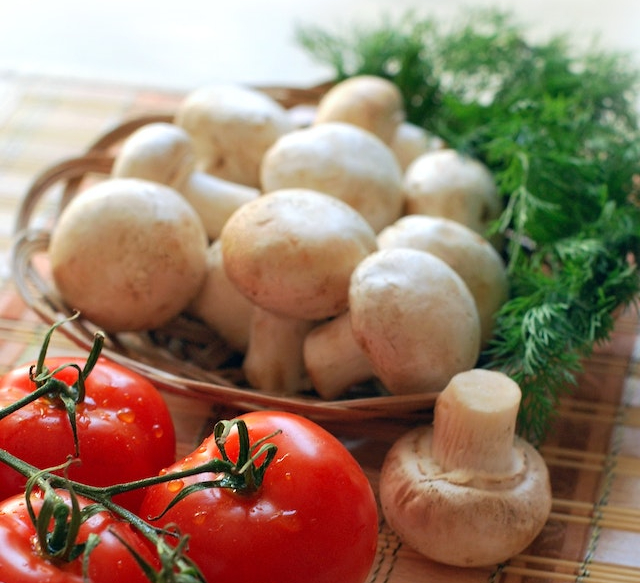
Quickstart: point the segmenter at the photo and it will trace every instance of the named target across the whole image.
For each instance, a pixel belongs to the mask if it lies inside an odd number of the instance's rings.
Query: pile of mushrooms
[[[323,399],[336,399],[361,381],[375,381],[382,390],[394,394],[440,391],[454,374],[472,368],[492,334],[494,314],[508,294],[504,266],[496,249],[481,233],[500,206],[489,172],[479,163],[448,150],[442,141],[406,121],[402,97],[396,86],[386,79],[362,74],[337,84],[315,105],[289,112],[265,92],[221,83],[201,88],[184,97],[171,123],[150,123],[129,135],[118,150],[110,177],[101,184],[102,191],[135,184],[147,191],[147,210],[136,211],[138,224],[123,221],[130,203],[122,201],[119,215],[100,206],[72,215],[76,202],[62,212],[50,246],[55,284],[65,302],[108,331],[143,330],[169,325],[181,313],[198,320],[242,356],[244,377],[252,389],[291,395],[312,390]],[[167,229],[164,205],[177,201],[189,210],[190,221],[199,221],[191,258],[179,255],[181,247],[162,245],[142,236],[148,230],[158,237]],[[93,275],[99,306],[90,306],[82,292],[97,255],[71,252],[89,247],[79,233],[99,232],[98,219],[114,238],[128,243],[102,263],[109,275]],[[444,166],[447,179],[438,182],[429,168]],[[151,251],[166,258],[166,264],[148,262]],[[91,187],[77,199],[92,204]],[[175,210],[173,220],[183,228],[187,221]],[[153,303],[141,286],[152,287],[157,298]],[[113,219],[131,233],[125,238]],[[193,266],[187,279],[185,266]]]

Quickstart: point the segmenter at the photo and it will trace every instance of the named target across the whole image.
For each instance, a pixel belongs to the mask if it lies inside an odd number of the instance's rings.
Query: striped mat
[[[615,334],[610,343],[600,348],[587,365],[573,396],[563,400],[555,429],[541,450],[552,474],[554,499],[552,514],[542,534],[527,551],[503,565],[485,569],[455,569],[433,564],[403,546],[385,525],[381,523],[378,556],[368,583],[566,582],[617,583],[640,581],[640,327],[635,313],[622,314]],[[21,198],[35,176],[54,163],[79,154],[100,135],[124,119],[142,114],[171,112],[182,96],[170,91],[70,79],[27,76],[0,71],[0,374],[36,356],[45,327],[15,293],[8,264],[15,212]],[[214,407],[210,409],[188,397],[166,394],[177,428],[180,455],[189,452],[210,429],[214,420],[230,412]],[[377,433],[374,425],[362,425],[345,432],[343,427],[328,427],[349,442],[375,486],[382,457],[396,435]],[[52,352],[63,354],[77,350],[63,337],[54,337]]]

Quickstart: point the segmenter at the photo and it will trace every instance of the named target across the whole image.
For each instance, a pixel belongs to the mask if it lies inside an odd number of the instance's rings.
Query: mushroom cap
[[[317,321],[336,315],[347,309],[350,276],[357,264],[376,248],[375,234],[365,219],[347,204],[327,194],[306,189],[284,189],[265,194],[239,208],[227,221],[220,236],[225,269],[229,278],[246,297],[262,308],[283,316]]]
[[[408,248],[395,248],[376,251],[363,260],[353,272],[349,295],[351,321],[354,337],[371,361],[374,371],[388,390],[395,394],[415,393],[442,390],[456,373],[472,368],[478,359],[480,348],[480,322],[474,299],[460,276],[442,260],[430,253]]]
[[[259,187],[259,174],[262,157],[268,148],[281,136],[294,128],[291,118],[280,104],[265,93],[247,87],[230,84],[215,84],[192,91],[178,106],[175,116],[175,123],[186,130],[192,138],[198,164],[198,169],[230,181],[253,187]]]
[[[425,153],[442,149],[446,147],[443,139],[431,133],[424,128],[410,122],[405,121],[398,126],[391,142],[390,146],[397,158],[404,172],[414,160]]]
[[[492,336],[496,313],[508,297],[509,285],[505,263],[495,248],[487,239],[468,227],[456,221],[442,217],[422,215],[406,215],[381,231],[377,237],[379,249],[407,247],[432,253],[443,260],[459,274],[473,295],[480,316],[482,345],[486,345]]]
[[[406,199],[405,214],[421,214],[446,217],[457,221],[484,235],[492,221],[498,218],[502,209],[502,203],[498,193],[493,176],[487,167],[479,161],[461,154],[453,149],[447,148],[426,153],[418,157],[408,167],[404,176],[404,188]]]
[[[410,431],[396,441],[385,457],[380,475],[380,497],[382,511],[388,524],[407,545],[428,558],[443,563],[462,567],[487,566],[502,562],[523,551],[540,533],[550,513],[552,498],[547,466],[537,450],[524,440],[516,437],[514,446],[522,455],[523,463],[519,472],[511,476],[479,478],[469,483],[460,483],[447,479],[447,474],[432,460],[431,451],[433,427],[421,427]]]
[[[158,182],[179,190],[195,168],[196,162],[195,155],[190,137],[185,130],[173,124],[160,122],[145,125],[139,128],[126,138],[116,156],[111,173],[112,177],[121,178],[138,178]]]
[[[167,323],[186,307],[202,285],[206,270],[207,237],[199,217],[181,195],[171,188],[154,182],[131,178],[112,178],[91,186],[72,199],[62,212],[51,236],[49,255],[54,282],[66,304],[106,331],[130,331],[151,329]]]
[[[387,79],[372,75],[357,75],[339,82],[326,92],[320,100],[317,107],[314,123],[317,124],[336,121],[349,123],[362,128],[376,135],[386,143],[391,143],[398,125],[404,121],[405,115],[403,96],[397,85]]]
[[[404,203],[404,195],[402,191],[402,171],[391,149],[377,137],[364,129],[343,122],[328,122],[291,132],[279,138],[265,154],[261,169],[261,183],[264,192],[288,188],[305,188],[319,191],[333,196],[347,203],[359,212],[371,225],[376,232],[400,217]]]

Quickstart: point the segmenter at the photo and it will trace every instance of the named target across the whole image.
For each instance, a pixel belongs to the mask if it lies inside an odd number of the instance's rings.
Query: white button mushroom
[[[393,140],[397,127],[405,120],[405,114],[403,97],[397,85],[382,77],[371,75],[357,75],[339,82],[326,92],[319,101],[314,121],[315,124],[338,121],[352,124],[362,128],[376,135],[384,142],[388,144]]]
[[[224,227],[220,238],[225,269],[229,278],[240,291],[256,305],[244,367],[245,373],[251,385],[266,391],[293,392],[299,390],[304,373],[302,358],[303,337],[313,323],[338,315],[347,309],[350,276],[357,264],[376,248],[375,234],[363,217],[344,202],[326,194],[306,189],[286,189],[265,194],[237,210]],[[279,344],[277,339],[283,336],[289,339],[286,345]]]
[[[515,435],[516,418],[521,398],[520,388],[513,380],[499,372],[476,369],[455,376],[436,401],[433,425],[413,429],[396,441],[385,457],[380,476],[380,497],[382,510],[388,524],[405,543],[427,557],[438,562],[462,567],[487,566],[502,562],[523,551],[541,531],[550,513],[552,500],[549,476],[544,460],[533,446]]]
[[[145,180],[112,178],[95,184],[77,195],[63,210],[53,230],[48,251],[54,283],[68,306],[81,312],[84,317],[109,332],[146,330],[164,325],[180,313],[195,296],[205,280],[207,237],[199,217],[181,195],[169,187]]]
[[[404,173],[412,162],[420,156],[426,153],[446,148],[444,140],[421,127],[410,122],[403,122],[398,127],[390,143],[391,148],[399,162]]]
[[[349,296],[349,311],[312,329],[305,339],[303,350],[305,366],[312,385],[321,396],[328,399],[334,398],[354,384],[376,376],[392,394],[424,393],[441,391],[452,376],[475,365],[479,355],[480,345],[480,322],[476,306],[470,291],[457,273],[443,261],[431,253],[409,248],[378,250],[364,259],[352,273]]]
[[[408,247],[430,252],[442,259],[458,273],[467,285],[476,302],[481,324],[481,341],[483,348],[487,345],[493,334],[496,313],[507,299],[509,287],[506,267],[500,255],[488,240],[464,225],[450,219],[421,215],[407,215],[381,231],[378,235],[378,245],[380,249],[400,247]]]
[[[493,176],[487,167],[479,161],[448,148],[423,154],[413,161],[406,170],[404,177],[404,187],[406,199],[405,214],[421,214],[446,217],[464,224],[482,235],[486,235],[491,222],[498,218],[502,210],[502,203]]]
[[[111,176],[118,178],[139,178],[158,182],[170,186],[182,194],[194,208],[200,217],[211,241],[218,237],[222,227],[233,211],[243,204],[259,196],[260,190],[222,179],[195,169],[196,158],[191,138],[185,130],[173,124],[157,122],[145,125],[135,131],[125,139],[114,161]]]
[[[311,385],[323,399],[331,400],[340,396],[351,386],[367,381],[375,376],[370,360],[356,341],[351,326],[351,313],[347,311],[335,317],[312,328],[304,338],[303,349],[303,359],[306,371]]]
[[[192,91],[179,105],[175,115],[175,123],[186,130],[192,137],[198,163],[198,169],[232,182],[258,188],[260,167],[264,153],[280,136],[292,130],[294,126],[284,107],[268,95],[257,90],[237,85],[215,84]]]
[[[378,250],[364,259],[353,272],[349,293],[349,302],[352,330],[356,341],[371,361],[374,372],[388,390],[394,394],[418,393],[442,390],[455,374],[473,367],[477,361],[480,349],[480,322],[475,302],[468,288],[459,275],[443,261],[431,253],[407,248]]]
[[[203,285],[198,293],[187,309],[188,313],[198,318],[221,337],[231,349],[243,353],[247,350],[253,305],[230,281],[226,274],[223,263],[221,241],[218,239],[210,245],[207,254],[207,274]]]
[[[336,197],[356,209],[371,225],[376,232],[401,216],[404,203],[401,169],[390,148],[378,138],[364,129],[342,122],[328,122],[308,128],[296,130],[281,137],[266,153],[262,162],[261,179],[262,189],[266,192],[288,188],[305,188],[319,191]]]

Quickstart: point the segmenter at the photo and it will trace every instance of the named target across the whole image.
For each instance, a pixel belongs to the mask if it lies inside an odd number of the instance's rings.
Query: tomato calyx
[[[251,442],[247,425],[242,419],[231,419],[217,422],[213,430],[214,439],[220,453],[221,459],[214,458],[190,470],[165,475],[172,480],[200,473],[212,473],[220,475],[217,479],[197,482],[183,488],[175,496],[160,515],[149,518],[153,521],[160,519],[177,503],[195,492],[212,488],[224,488],[229,489],[240,495],[248,496],[257,492],[262,484],[267,469],[277,454],[277,446],[269,440],[282,431],[278,430],[252,443]],[[226,442],[233,429],[237,430],[238,438],[238,455],[235,461],[231,459],[226,450]]]
[[[28,480],[25,493],[27,510],[36,530],[37,545],[40,553],[51,561],[61,563],[72,561],[83,556],[83,573],[88,569],[88,557],[100,540],[96,535],[90,535],[85,543],[77,543],[80,527],[89,517],[105,509],[97,505],[91,505],[81,509],[77,496],[72,489],[68,489],[70,506],[46,480],[41,480],[42,475],[47,472],[38,472]],[[42,503],[39,514],[35,512],[32,501],[32,495],[37,486],[41,491]],[[68,467],[68,463],[57,467],[52,470],[64,469]]]
[[[77,405],[84,401],[86,392],[84,383],[97,363],[104,345],[105,337],[102,332],[96,332],[93,343],[83,368],[73,363],[62,365],[51,371],[45,366],[45,361],[52,335],[59,326],[77,317],[77,312],[73,316],[52,325],[45,335],[36,363],[30,368],[29,378],[36,388],[29,395],[0,410],[0,420],[11,414],[30,403],[42,398],[53,404],[58,404],[66,410],[68,420],[71,427],[76,458],[79,456],[79,444],[76,417]],[[54,376],[65,368],[75,368],[77,372],[77,379],[71,386]]]

